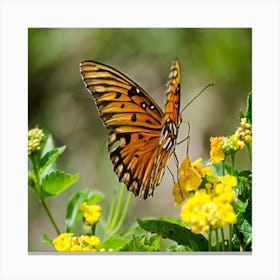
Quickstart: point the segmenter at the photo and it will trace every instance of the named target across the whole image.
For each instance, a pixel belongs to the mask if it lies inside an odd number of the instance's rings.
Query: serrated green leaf
[[[66,146],[61,146],[63,147],[55,148],[47,152],[40,160],[39,164],[40,168],[39,171],[39,175],[41,175],[49,165],[51,165],[57,157],[61,154],[62,154],[65,149]],[[49,172],[50,174],[50,169]],[[46,175],[48,174],[43,174]]]
[[[170,249],[171,252],[187,252],[192,250],[189,250],[189,248],[183,245],[180,245],[176,244],[170,247]]]
[[[66,232],[70,232],[70,231],[72,227],[78,220],[82,218],[82,212],[78,210],[78,206],[82,203],[85,202],[90,205],[95,204],[102,200],[104,196],[101,192],[87,189],[84,190],[73,194],[71,198],[70,198],[67,206],[66,217]]]
[[[137,221],[142,228],[152,233],[156,233],[164,238],[167,238],[177,242],[178,244],[186,246],[190,248],[194,251],[208,251],[208,242],[206,238],[202,235],[193,233],[185,227],[177,224],[177,223],[170,222],[162,220],[155,219],[149,220],[142,220],[138,218]]]
[[[133,234],[132,238],[121,251],[125,251],[142,252],[156,252],[160,251],[160,241],[159,236],[155,234],[146,233],[138,236],[134,236]]]
[[[43,178],[41,186],[42,186],[43,196],[43,200],[47,197],[57,195],[68,188],[78,180],[79,175],[77,174],[73,175],[69,174],[59,171],[54,171]]]

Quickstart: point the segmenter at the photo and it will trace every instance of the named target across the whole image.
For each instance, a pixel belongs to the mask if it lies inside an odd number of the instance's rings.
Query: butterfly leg
[[[180,194],[183,200],[183,195],[180,184],[179,179],[179,161],[176,154],[175,155],[175,151],[173,154],[176,166],[177,172],[177,182],[179,187],[180,193]],[[174,182],[174,177],[172,174],[173,180]],[[174,183],[175,185],[175,182]]]
[[[186,137],[177,143],[177,145],[179,145],[186,141],[187,141],[187,148],[186,153],[188,157],[189,153],[190,139],[190,125],[189,121],[187,122],[188,128],[188,132],[187,137]]]
[[[168,166],[166,166],[168,170],[171,175],[173,180],[173,184],[177,183],[176,182],[174,176],[172,172]]]

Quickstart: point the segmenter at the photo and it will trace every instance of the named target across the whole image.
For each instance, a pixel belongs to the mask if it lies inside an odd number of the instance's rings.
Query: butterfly
[[[88,60],[80,63],[80,71],[84,83],[94,100],[100,116],[104,125],[109,131],[107,146],[114,169],[120,181],[126,184],[128,191],[133,192],[135,196],[145,199],[149,196],[153,195],[154,190],[160,183],[166,167],[168,159],[174,152],[176,144],[179,126],[181,122],[180,105],[180,66],[179,61],[176,57],[172,62],[168,78],[166,96],[166,102],[164,112],[148,93],[133,81],[123,74],[112,67],[103,64],[95,61]]]

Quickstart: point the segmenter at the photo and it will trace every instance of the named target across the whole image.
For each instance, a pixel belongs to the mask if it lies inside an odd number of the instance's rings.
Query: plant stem
[[[123,221],[120,220],[119,219],[121,213],[122,206],[124,199],[124,197],[126,192],[126,188],[123,184],[118,200],[117,205],[116,204],[116,193],[114,193],[111,204],[110,209],[110,211],[106,228],[105,229],[104,240],[116,233],[119,228],[117,227],[120,227]],[[129,202],[131,201],[127,201],[127,203]]]
[[[35,190],[39,197],[40,197],[41,190],[40,187],[40,182],[39,171],[38,154],[35,154],[30,157],[30,160],[31,158],[33,172],[35,176]]]
[[[252,156],[251,151],[250,144],[245,145],[247,146],[248,153],[251,164],[252,162]]]
[[[31,155],[32,167],[35,177],[35,190],[47,214],[58,236],[60,233],[60,232],[48,208],[44,199],[42,199],[41,194],[40,178],[39,173],[39,167],[38,158],[38,154],[36,154],[32,156]]]
[[[218,230],[219,229],[215,229],[216,244],[216,250],[219,251],[220,251],[219,244]]]
[[[111,229],[114,229],[116,225],[117,221],[118,220],[120,215],[123,202],[126,191],[126,187],[124,186],[123,186],[119,196],[118,203],[116,207],[116,209],[114,213],[113,212],[113,217],[111,225]]]
[[[222,160],[222,174],[224,177],[225,173],[225,160],[226,159]]]
[[[231,224],[229,224],[229,249],[228,247],[229,251],[232,251],[232,244],[233,230],[233,225]]]
[[[123,209],[122,214],[117,225],[116,225],[112,234],[112,235],[116,233],[121,227],[122,225],[128,210],[131,200],[133,196],[133,193],[129,192],[127,195],[127,197],[125,205]]]
[[[46,204],[44,200],[41,200],[41,202],[51,222],[58,236],[60,233],[60,231],[57,226],[49,210],[47,205]]]
[[[235,174],[234,173],[235,167],[235,153],[231,153],[231,175]]]
[[[223,228],[220,228],[222,240],[222,251],[225,251],[225,247],[224,244],[225,246],[224,232]]]
[[[109,214],[107,223],[106,228],[106,230],[110,230],[112,222],[114,215],[116,200],[116,191],[114,188],[112,198],[110,206]]]
[[[212,231],[211,228],[209,232],[208,243],[208,251],[212,251],[212,241],[211,243],[212,235]]]

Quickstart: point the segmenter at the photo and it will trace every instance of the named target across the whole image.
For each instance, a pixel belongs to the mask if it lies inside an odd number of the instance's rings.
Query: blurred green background
[[[112,170],[112,165],[107,152],[106,142],[108,133],[102,124],[94,104],[81,79],[79,71],[79,63],[84,60],[95,60],[116,68],[144,88],[158,103],[163,108],[165,101],[165,87],[172,59],[178,57],[181,64],[182,75],[181,108],[208,83],[216,84],[210,88],[184,111],[178,141],[187,135],[188,128],[185,122],[190,121],[190,132],[191,140],[189,153],[193,160],[199,157],[209,159],[209,136],[220,136],[232,134],[239,125],[238,112],[246,109],[246,97],[252,86],[252,30],[248,28],[174,28],[170,29],[158,28],[87,29],[31,28],[28,32],[28,124],[30,129],[38,124],[44,130],[52,133],[57,146],[66,145],[67,149],[58,160],[58,168],[70,173],[79,173],[80,177],[77,183],[65,192],[51,199],[46,202],[63,232],[67,202],[72,193],[86,188],[97,189],[107,195],[101,204],[103,218],[107,215],[113,189],[120,188],[117,177]],[[133,199],[129,211],[125,226],[129,226],[137,217],[166,216],[179,218],[180,208],[175,208],[172,193],[172,178],[167,170],[162,181],[155,191],[153,197],[147,200]],[[53,239],[56,235],[33,191],[29,189],[28,230],[29,251],[51,251],[50,247],[42,244],[42,234],[46,233]],[[182,144],[175,149],[180,162],[186,157],[186,144]],[[249,167],[247,157],[241,153],[237,160],[241,168]],[[176,175],[174,160],[170,158],[168,165]]]

